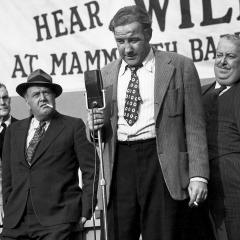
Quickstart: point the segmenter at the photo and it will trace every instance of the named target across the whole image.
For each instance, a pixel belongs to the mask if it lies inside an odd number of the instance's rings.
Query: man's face
[[[235,41],[234,42],[224,38],[221,38],[219,42],[217,49],[216,57],[215,62],[214,69],[217,82],[218,82],[222,85],[227,85],[229,86],[240,80],[240,46],[239,42]]]
[[[114,32],[115,39],[117,44],[118,50],[121,57],[128,65],[133,66],[141,64],[142,62],[146,57],[149,52],[150,48],[149,42],[151,38],[151,34],[145,30],[144,31],[141,24],[137,22],[134,22],[129,24],[115,27]]]
[[[32,86],[27,89],[25,96],[26,102],[35,118],[37,118],[39,121],[44,120],[48,120],[51,114],[55,108],[55,95],[53,91],[49,88],[41,86]],[[50,107],[45,104],[49,104],[53,106],[53,108]]]
[[[5,120],[9,117],[10,112],[11,108],[10,106],[11,100],[5,87],[0,87],[0,119]]]

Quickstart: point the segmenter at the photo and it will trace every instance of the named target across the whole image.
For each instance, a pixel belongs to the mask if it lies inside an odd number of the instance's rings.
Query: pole
[[[103,158],[102,147],[102,138],[101,129],[99,129],[98,132],[98,140],[99,150],[100,168],[100,184],[102,193],[103,211],[103,216],[104,232],[105,240],[108,240],[108,233],[107,216],[107,205],[106,188],[106,184],[104,170]]]

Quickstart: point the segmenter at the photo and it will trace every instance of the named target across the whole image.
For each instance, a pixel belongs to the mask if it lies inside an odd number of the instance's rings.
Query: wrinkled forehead
[[[142,34],[143,32],[142,26],[138,22],[134,22],[129,24],[117,26],[115,29],[115,33],[114,31],[115,38],[128,37],[134,36],[135,35]]]
[[[35,93],[43,93],[41,92],[45,93],[43,92],[53,93],[52,89],[49,87],[39,85],[41,86],[39,86],[35,85],[37,86],[31,86],[27,88],[25,95],[31,95]]]

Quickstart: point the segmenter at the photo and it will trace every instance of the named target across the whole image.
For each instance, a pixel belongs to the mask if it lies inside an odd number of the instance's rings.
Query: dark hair
[[[129,24],[133,22],[138,22],[143,25],[143,29],[147,29],[147,28],[151,29],[152,20],[151,19],[146,10],[136,5],[131,5],[133,6],[127,6],[120,9],[114,16],[110,22],[109,26],[109,30],[113,32],[114,32],[115,27]]]

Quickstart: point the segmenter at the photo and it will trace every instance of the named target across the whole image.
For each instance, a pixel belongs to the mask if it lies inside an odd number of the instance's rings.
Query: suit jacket
[[[0,133],[0,153],[2,156],[2,151],[4,139],[4,135],[3,137]],[[17,119],[11,116],[11,123],[9,124],[13,124],[12,123],[17,121]]]
[[[2,159],[0,159],[0,205],[1,207],[3,203],[1,202],[3,202],[2,199]],[[0,156],[2,156],[2,151],[4,139],[4,136],[0,135]],[[17,121],[17,119],[11,116],[11,123],[9,124],[13,124],[12,123]]]
[[[202,86],[201,91],[202,95],[205,95],[209,90],[215,86],[216,82],[215,82]]]
[[[3,223],[4,227],[9,228],[14,228],[20,220],[25,208],[28,195],[30,195],[34,210],[38,218],[41,225],[48,226],[65,223],[77,222],[81,216],[90,217],[91,211],[94,171],[94,149],[92,144],[86,139],[85,125],[81,119],[71,117],[60,114],[56,112],[44,136],[39,144],[33,157],[31,166],[26,162],[25,155],[26,140],[31,119],[29,118],[19,121],[9,127],[6,132],[3,151],[3,203],[5,216]],[[83,184],[82,190],[79,186],[79,180],[78,175],[79,165],[82,172]]]
[[[181,200],[188,197],[188,193],[187,189],[190,178],[198,176],[208,179],[209,175],[209,169],[204,116],[201,99],[200,81],[196,70],[191,60],[178,54],[158,51],[155,51],[155,70],[154,101],[155,126],[157,143],[157,150],[160,164],[167,187],[171,195],[174,199]],[[104,67],[102,71],[103,84],[106,89],[106,103],[104,132],[105,134],[105,143],[103,155],[105,172],[107,183],[107,195],[109,199],[109,190],[111,183],[115,152],[116,149],[118,112],[117,105],[117,82],[121,59],[117,60]]]

